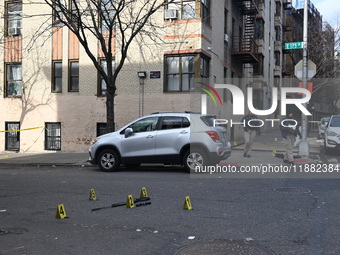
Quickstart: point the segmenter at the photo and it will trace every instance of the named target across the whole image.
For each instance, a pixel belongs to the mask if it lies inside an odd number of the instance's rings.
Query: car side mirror
[[[133,132],[133,129],[131,128],[126,128],[124,133],[125,137],[126,138],[130,136]]]

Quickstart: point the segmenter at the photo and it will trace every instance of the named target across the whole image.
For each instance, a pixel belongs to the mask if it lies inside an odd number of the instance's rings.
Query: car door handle
[[[183,130],[179,133],[184,134],[188,133],[188,131],[184,130]]]
[[[155,136],[151,135],[149,135],[145,138],[153,138]]]

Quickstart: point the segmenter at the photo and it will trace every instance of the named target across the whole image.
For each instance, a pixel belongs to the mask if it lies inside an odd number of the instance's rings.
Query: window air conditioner
[[[21,33],[20,32],[20,28],[16,27],[10,27],[12,28],[8,28],[8,35],[14,36],[15,35],[20,35]]]
[[[165,9],[164,16],[165,19],[177,19],[178,15],[177,15],[178,13],[176,9]]]
[[[229,38],[228,34],[224,34],[224,41],[227,42],[228,42]]]

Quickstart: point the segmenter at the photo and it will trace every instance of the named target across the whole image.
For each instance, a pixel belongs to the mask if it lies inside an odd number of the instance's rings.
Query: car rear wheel
[[[209,161],[207,156],[205,152],[203,150],[199,149],[194,149],[192,150],[187,150],[184,154],[183,159],[183,163],[185,168],[187,172],[198,173],[199,169],[202,170],[203,167],[209,165]]]
[[[108,172],[117,170],[120,165],[120,160],[116,152],[113,150],[107,149],[109,150],[105,150],[100,153],[98,159],[98,163],[101,170]]]

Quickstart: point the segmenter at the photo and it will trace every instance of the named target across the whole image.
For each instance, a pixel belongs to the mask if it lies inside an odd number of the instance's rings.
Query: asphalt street
[[[16,166],[0,165],[0,255],[39,254],[130,254],[196,254],[191,252],[177,253],[183,248],[209,240],[237,241],[265,248],[273,254],[313,255],[318,254],[340,254],[339,210],[340,212],[340,179],[304,179],[282,178],[243,179],[235,178],[230,179],[217,176],[213,178],[194,178],[177,167],[146,167],[136,170],[122,169],[118,172],[108,173],[100,172],[96,167],[26,166]],[[145,187],[151,199],[151,205],[132,208],[120,207],[91,211],[93,208],[109,206],[114,203],[126,201],[128,194],[138,199],[142,187]],[[56,219],[57,207],[62,204],[68,218]],[[193,210],[183,210],[186,195],[190,197]],[[89,200],[90,189],[95,189],[96,201]],[[220,254],[212,251],[206,254]]]

